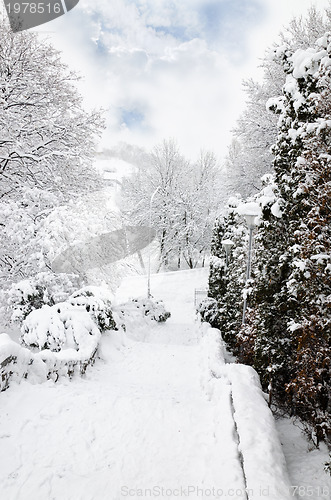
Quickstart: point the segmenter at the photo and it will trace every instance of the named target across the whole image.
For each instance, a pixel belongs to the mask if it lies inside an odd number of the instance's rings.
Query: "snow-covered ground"
[[[218,344],[215,331],[200,327],[194,312],[194,289],[206,287],[207,271],[199,270],[152,275],[151,290],[156,299],[162,299],[173,316],[164,324],[131,326],[126,335],[113,332],[103,335],[100,350],[100,357],[84,378],[62,379],[57,383],[34,384],[23,382],[0,394],[0,500],[121,500],[125,498],[241,498],[250,500],[259,498],[286,499],[293,496],[281,490],[287,481],[282,461],[282,456],[272,417],[259,390],[252,370],[222,363],[222,346]],[[145,276],[126,278],[117,293],[117,302],[145,294],[147,285]],[[282,439],[290,457],[290,445],[286,441],[289,432],[283,427]],[[291,483],[295,485],[301,474],[292,466]],[[280,488],[278,494],[273,490],[276,482]],[[299,498],[315,498],[308,494]]]
[[[297,494],[298,498],[306,500],[312,499],[321,500],[329,500],[331,497],[331,479],[330,474],[324,471],[324,467],[325,463],[330,461],[327,445],[321,442],[317,450],[306,438],[303,433],[299,422],[288,418],[281,418],[276,420],[276,426],[283,448],[286,460],[289,475],[291,480],[292,492]]]

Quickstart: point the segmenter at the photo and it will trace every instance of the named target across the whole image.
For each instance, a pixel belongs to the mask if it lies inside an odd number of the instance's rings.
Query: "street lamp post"
[[[250,213],[252,214],[246,213],[248,214],[243,214],[246,220],[247,225],[249,230],[249,244],[247,261],[246,278],[246,286],[251,274],[251,263],[252,243],[252,239],[253,231],[255,227],[255,221],[257,214],[255,213],[256,214]],[[244,325],[245,324],[245,320],[247,305],[247,299],[246,294],[244,298],[243,311],[242,324]]]
[[[224,248],[226,255],[226,264],[225,271],[227,271],[228,265],[228,261],[229,255],[231,248],[234,244],[235,243],[231,240],[229,239],[225,239],[221,241],[222,247]]]
[[[160,188],[160,186],[158,186],[152,194],[150,199],[149,214],[149,242],[148,247],[149,251],[148,258],[148,269],[147,290],[147,298],[151,297],[150,285],[151,265],[151,247],[150,249],[151,243],[151,235],[152,215],[152,203],[154,198],[156,194]]]

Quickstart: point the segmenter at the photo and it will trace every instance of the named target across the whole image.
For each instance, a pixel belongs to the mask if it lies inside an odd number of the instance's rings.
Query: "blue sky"
[[[65,61],[83,76],[84,80],[80,86],[87,108],[102,106],[106,111],[107,127],[101,146],[108,147],[115,146],[117,142],[127,142],[150,148],[164,138],[174,137],[187,155],[194,157],[201,148],[210,149],[223,156],[231,139],[231,131],[244,105],[245,96],[242,90],[242,78],[259,77],[258,63],[265,50],[273,41],[284,24],[288,22],[294,14],[304,13],[312,3],[323,8],[328,0],[80,0],[78,6],[64,16],[43,26],[39,30],[52,31],[49,35],[57,47],[62,50]]]
[[[208,0],[202,3],[198,10],[201,21],[203,36],[208,40],[211,45],[216,47],[220,42],[225,47],[230,49],[236,46],[244,57],[246,37],[252,25],[259,25],[266,17],[267,11],[264,3],[258,0],[226,0],[222,1]]]

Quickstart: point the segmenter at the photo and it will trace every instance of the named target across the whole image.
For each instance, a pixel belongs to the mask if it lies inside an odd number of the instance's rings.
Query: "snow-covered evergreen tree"
[[[225,284],[226,282],[225,292],[219,300],[220,322],[220,328],[223,338],[232,349],[237,350],[237,335],[241,325],[243,308],[243,289],[245,285],[245,279],[247,256],[248,230],[243,219],[239,214],[237,210],[241,200],[232,196],[228,202],[227,207],[227,214],[225,218],[225,225],[224,240],[230,240],[233,244],[231,248],[231,252],[228,258],[228,263],[225,275]]]
[[[331,38],[328,33],[317,41],[314,47],[292,51],[286,46],[277,49],[275,55],[281,61],[287,77],[282,96],[269,101],[269,108],[279,114],[277,141],[274,150],[275,187],[274,194],[278,201],[271,199],[263,205],[261,222],[256,240],[257,250],[257,274],[252,300],[254,308],[242,333],[242,339],[249,337],[248,344],[253,345],[252,360],[266,385],[271,383],[274,392],[281,401],[287,401],[292,411],[314,427],[318,439],[326,437],[329,427],[327,416],[329,372],[330,292],[330,211],[327,200],[330,194],[330,72]]]
[[[291,238],[291,273],[287,284],[291,302],[295,302],[288,327],[292,333],[296,350],[293,372],[287,391],[295,407],[295,411],[314,427],[317,439],[324,438],[331,429],[328,419],[328,404],[330,381],[331,284],[330,279],[331,254],[330,250],[331,232],[330,196],[331,192],[331,100],[330,96],[331,84],[331,31],[317,41],[316,47],[306,50],[298,50],[290,59],[291,74],[287,82],[287,110],[291,105],[295,112],[295,118],[289,130],[293,142],[300,145],[300,153],[290,172],[289,189],[293,197],[285,206],[284,214],[288,216]]]
[[[237,335],[241,326],[243,306],[243,290],[245,283],[246,260],[247,254],[247,229],[242,218],[238,213],[237,208],[241,201],[240,197],[233,197],[228,200],[225,215],[217,220],[214,228],[212,240],[209,279],[209,288],[208,295],[217,301],[217,306],[218,312],[215,316],[213,325],[221,330],[222,336],[229,346],[234,350],[238,349],[237,340]],[[232,245],[228,252],[227,264],[225,251],[222,245],[222,241],[230,241]]]
[[[260,179],[264,174],[272,172],[273,156],[270,147],[275,143],[277,136],[277,117],[265,111],[266,102],[270,98],[281,93],[285,80],[285,75],[280,60],[273,57],[274,50],[279,47],[288,46],[292,52],[300,48],[304,49],[309,47],[317,38],[325,33],[330,25],[331,19],[331,8],[320,12],[314,7],[310,7],[306,18],[296,17],[290,22],[289,26],[281,32],[279,40],[270,48],[266,52],[265,56],[261,62],[261,69],[263,73],[263,81],[257,81],[253,79],[243,81],[243,87],[247,97],[247,104],[246,108],[240,117],[233,132],[233,141],[229,148],[225,166],[227,174],[227,186],[229,192],[239,192],[245,197],[257,193],[261,186]]]
[[[226,267],[225,269],[226,264],[224,251],[221,242],[223,240],[225,231],[225,225],[223,216],[216,219],[213,230],[211,241],[211,255],[209,269],[208,292],[208,296],[218,301],[220,297],[224,295],[226,288],[225,277]]]

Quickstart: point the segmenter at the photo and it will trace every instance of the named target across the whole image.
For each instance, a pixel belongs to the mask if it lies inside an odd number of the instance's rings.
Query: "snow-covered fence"
[[[35,357],[39,357],[45,365],[47,372],[47,379],[57,380],[61,376],[67,376],[71,378],[74,374],[83,375],[86,371],[87,367],[94,364],[97,352],[97,346],[87,355],[77,355],[77,351],[73,350],[68,350],[65,352],[54,353],[54,352],[45,350],[39,353],[34,354]]]
[[[194,292],[194,304],[195,308],[197,308],[201,301],[207,297],[208,293],[208,289],[195,289]]]
[[[11,381],[19,382],[23,379],[28,379],[34,382],[41,383],[49,379],[57,380],[61,376],[66,376],[71,377],[75,374],[84,374],[88,366],[94,363],[97,351],[96,345],[89,354],[80,353],[73,349],[69,349],[58,352],[53,352],[47,349],[34,353],[11,340],[7,334],[0,334],[0,392],[6,390],[9,386]]]
[[[31,372],[35,371],[35,367],[32,368],[33,362],[33,353],[11,340],[7,334],[0,334],[0,392],[8,388],[11,380],[18,381],[28,376],[28,373],[31,369]],[[35,366],[39,363],[37,362]]]
[[[12,366],[16,363],[17,359],[15,356],[10,355],[4,359],[0,362],[0,392],[8,388],[9,386],[9,381],[11,376],[13,372],[13,370]]]

